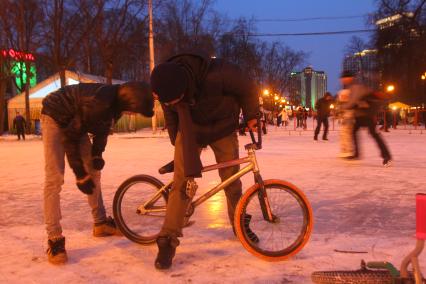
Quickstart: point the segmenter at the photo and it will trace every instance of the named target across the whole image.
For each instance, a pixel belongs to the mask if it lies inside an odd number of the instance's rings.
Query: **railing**
[[[402,112],[399,110],[380,111],[376,116],[377,124],[380,130],[388,131],[388,129],[397,130],[426,130],[426,109],[414,109],[407,112]],[[267,122],[269,128],[273,127],[291,131],[314,131],[317,125],[316,113],[311,113],[310,115],[299,117],[299,119],[295,113],[287,120],[286,124],[283,120],[278,127],[276,118],[272,119],[270,118]],[[341,122],[341,118],[331,115],[329,118],[329,131],[338,130]]]

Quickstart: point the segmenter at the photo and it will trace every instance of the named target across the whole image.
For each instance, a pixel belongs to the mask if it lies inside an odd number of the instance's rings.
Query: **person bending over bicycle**
[[[103,202],[100,183],[101,173],[105,163],[102,156],[105,149],[112,124],[120,118],[123,112],[134,112],[149,117],[153,116],[153,99],[151,89],[147,83],[139,82],[128,82],[120,85],[111,85],[92,83],[88,83],[66,86],[48,95],[43,101],[41,121],[42,125],[45,162],[44,207],[44,216],[48,238],[48,261],[54,264],[64,264],[67,260],[67,254],[65,248],[65,239],[62,234],[60,202],[60,193],[64,182],[65,156],[76,177],[76,185],[78,189],[88,196],[88,202],[91,208],[94,225],[92,234],[96,237],[110,236],[118,233],[114,221],[111,217],[107,217]],[[94,136],[91,142],[89,138],[89,133]]]
[[[237,66],[218,59],[199,54],[188,54],[176,55],[156,67],[151,74],[151,85],[154,95],[158,97],[162,105],[171,142],[175,146],[174,157],[174,182],[168,198],[165,221],[157,239],[157,244],[159,249],[155,264],[156,269],[167,269],[171,267],[176,248],[179,244],[178,237],[182,237],[182,231],[186,210],[193,196],[193,179],[201,176],[202,165],[200,159],[200,149],[209,145],[212,149],[218,163],[240,158],[236,131],[239,125],[239,114],[241,108],[250,130],[255,128],[259,110],[257,90],[248,76]],[[225,188],[230,223],[234,226],[233,218],[236,206],[242,194],[242,182],[238,180]],[[223,181],[239,170],[239,166],[219,170],[219,175]],[[251,216],[247,215],[246,226],[249,226]],[[251,234],[254,241],[258,240],[256,234]]]

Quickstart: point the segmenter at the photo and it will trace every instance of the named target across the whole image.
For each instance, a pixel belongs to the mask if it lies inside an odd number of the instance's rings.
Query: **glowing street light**
[[[334,104],[330,104],[330,109],[334,109],[335,108]]]
[[[279,100],[279,96],[276,94],[275,94],[274,98],[277,102]]]
[[[395,89],[394,85],[389,85],[386,87],[386,91],[389,93],[393,92]]]
[[[269,96],[269,90],[268,89],[264,89],[263,94],[265,96]]]
[[[426,75],[424,74],[422,75],[421,76],[421,80],[426,80]]]
[[[285,103],[286,101],[283,97],[281,100],[282,103]]]

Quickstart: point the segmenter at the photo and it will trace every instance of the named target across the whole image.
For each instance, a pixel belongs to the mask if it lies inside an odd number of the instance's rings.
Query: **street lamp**
[[[268,89],[264,89],[263,94],[265,96],[269,96],[269,90]]]
[[[388,85],[386,88],[386,92],[390,93],[394,91],[395,90],[395,86],[393,85]]]

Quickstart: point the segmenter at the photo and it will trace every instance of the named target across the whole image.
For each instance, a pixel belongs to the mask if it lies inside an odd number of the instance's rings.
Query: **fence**
[[[376,118],[378,126],[385,131],[390,128],[397,130],[422,130],[426,129],[426,109],[412,109],[414,110],[406,111],[394,110],[382,111],[377,114]],[[298,117],[296,113],[292,113],[294,114],[290,117],[285,126],[283,121],[280,126],[289,131],[314,131],[317,125],[318,124],[314,113],[307,116]],[[340,119],[334,115],[329,118],[329,130],[331,131],[338,130],[340,123]],[[277,118],[271,119],[270,117],[267,124],[277,126]]]
[[[151,119],[138,114],[130,114],[126,113],[117,121],[113,128],[115,132],[133,132],[143,128],[151,128]],[[33,134],[40,135],[42,130],[41,129],[40,120],[41,112],[41,108],[30,108],[30,116],[31,120],[30,127],[30,133]],[[13,128],[13,120],[16,116],[17,111],[26,119],[25,109],[15,108],[17,109],[8,109],[8,119],[9,133],[16,134],[16,129]],[[160,118],[157,124],[160,127],[164,127],[164,119]]]

